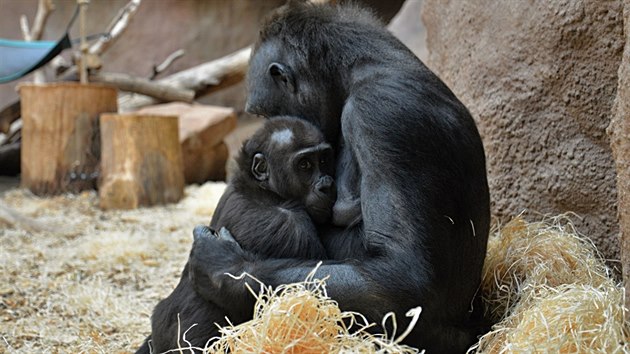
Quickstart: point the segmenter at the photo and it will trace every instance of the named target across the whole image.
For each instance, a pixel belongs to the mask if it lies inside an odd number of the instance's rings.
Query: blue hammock
[[[31,42],[3,39],[0,38],[0,83],[6,83],[20,78],[43,66],[66,49],[72,46],[68,33],[67,33],[58,41],[35,41]]]
[[[65,49],[73,47],[69,35],[69,31],[75,20],[79,12],[78,4],[66,28],[65,34],[59,41],[30,41],[32,42],[4,39],[0,38],[0,84],[12,81],[20,78],[43,66],[58,55]]]

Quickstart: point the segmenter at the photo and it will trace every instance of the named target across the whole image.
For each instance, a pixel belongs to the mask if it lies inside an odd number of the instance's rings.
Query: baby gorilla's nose
[[[327,195],[330,195],[334,188],[334,179],[330,176],[322,176],[318,181],[316,185],[316,189],[320,192]]]

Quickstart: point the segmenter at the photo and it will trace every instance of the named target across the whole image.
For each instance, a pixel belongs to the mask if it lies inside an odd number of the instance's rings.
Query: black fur
[[[222,229],[218,235],[208,227],[197,227],[194,232],[195,240],[206,238],[222,238],[261,257],[319,259],[326,259],[326,252],[319,238],[315,222],[321,223],[329,220],[336,192],[332,177],[334,173],[334,163],[331,149],[318,129],[306,121],[288,117],[277,117],[270,120],[245,143],[237,159],[238,166],[214,213],[210,226],[216,230]],[[182,333],[189,329],[185,337],[194,347],[203,348],[210,338],[219,334],[215,322],[223,326],[227,324],[224,318],[228,313],[211,301],[206,301],[193,290],[187,265],[175,290],[157,305],[152,315],[152,334],[136,353],[149,353],[148,342],[150,338],[154,354],[178,347],[178,325]],[[264,157],[266,178],[258,179],[252,169],[256,164],[253,157],[258,154]],[[230,316],[231,323],[240,323],[248,318],[243,316]],[[305,159],[309,160],[310,169],[303,170],[297,165]],[[273,140],[274,133],[285,133],[283,141]],[[187,346],[183,339],[179,338],[180,346]]]
[[[414,306],[423,306],[420,321],[405,342],[433,353],[463,353],[475,340],[479,330],[474,316],[482,309],[475,305],[485,256],[489,226],[489,196],[482,142],[470,113],[441,80],[365,11],[353,6],[332,7],[307,4],[291,4],[277,12],[265,23],[252,57],[248,79],[248,111],[266,116],[286,114],[302,117],[321,128],[328,141],[336,142],[338,199],[334,212],[342,215],[334,220],[352,227],[330,227],[322,236],[329,258],[318,270],[318,276],[328,276],[328,293],[343,309],[360,311],[377,324],[389,310],[397,314],[399,330],[406,325],[405,312]],[[247,282],[256,287],[250,280],[232,280],[223,273],[247,271],[270,286],[300,281],[313,269],[317,261],[294,259],[260,259],[230,243],[210,238],[201,238],[194,242],[189,262],[194,289],[204,298],[219,304],[232,316],[251,317],[254,300],[242,286]],[[360,221],[354,225],[352,214],[356,212],[356,199],[360,204]],[[270,72],[273,63],[280,64],[283,70]]]

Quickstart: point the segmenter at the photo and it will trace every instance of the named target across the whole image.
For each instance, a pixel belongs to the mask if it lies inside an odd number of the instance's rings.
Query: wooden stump
[[[227,145],[223,142],[215,146],[208,148],[201,154],[198,149],[192,150],[187,149],[188,145],[182,144],[185,179],[187,184],[202,184],[207,181],[221,181],[226,179],[226,164],[229,154]]]
[[[209,180],[224,180],[226,175],[226,164],[228,157],[228,148],[223,141],[227,134],[234,130],[237,124],[236,113],[232,108],[182,103],[170,103],[142,108],[137,113],[161,115],[170,115],[179,116],[179,134],[183,157],[185,179],[187,184],[197,183],[201,184]]]
[[[117,92],[114,88],[98,84],[83,85],[76,83],[55,83],[53,84],[24,84],[19,86],[23,124],[22,133],[21,172],[21,184],[37,195],[49,195],[67,192],[77,192],[88,189],[95,189],[99,173],[100,145],[98,116],[103,112],[117,112]]]
[[[176,202],[183,196],[184,180],[181,148],[179,143],[178,122],[177,117],[171,116],[141,115],[135,114],[103,114],[100,119],[102,152],[101,158],[102,178],[99,190],[100,206],[105,209],[127,209]]]

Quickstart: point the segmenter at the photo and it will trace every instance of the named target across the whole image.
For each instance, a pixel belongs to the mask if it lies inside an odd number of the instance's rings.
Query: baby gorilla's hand
[[[196,292],[204,299],[226,308],[232,308],[232,302],[237,301],[246,295],[246,290],[243,286],[243,282],[232,278],[228,274],[238,276],[245,271],[245,266],[250,254],[242,250],[226,228],[222,228],[218,233],[207,226],[196,226],[193,232],[194,240],[188,263],[190,280]]]

